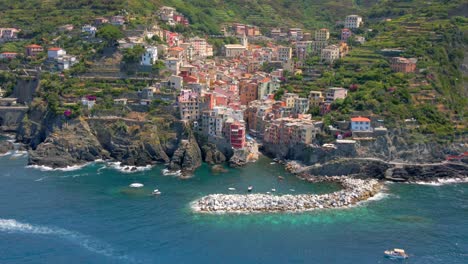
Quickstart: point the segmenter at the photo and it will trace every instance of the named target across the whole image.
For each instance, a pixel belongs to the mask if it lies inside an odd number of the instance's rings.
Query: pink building
[[[341,35],[341,40],[346,42],[347,41],[350,36],[351,38],[352,32],[350,29],[346,28],[344,28],[343,30],[342,28]]]

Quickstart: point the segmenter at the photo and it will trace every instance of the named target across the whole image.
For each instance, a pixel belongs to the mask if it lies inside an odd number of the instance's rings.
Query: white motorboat
[[[236,189],[236,188],[231,187],[229,188],[228,189],[228,190],[233,191],[237,190]]]
[[[248,192],[251,192],[253,190],[253,186],[249,186],[248,188]]]
[[[405,250],[396,248],[392,250],[388,250],[384,251],[385,256],[390,258],[397,259],[404,259],[408,258],[408,256],[405,252]]]
[[[276,192],[276,189],[274,188],[270,190],[273,192]]]
[[[156,190],[153,190],[152,195],[160,195],[161,193],[158,189],[154,189]]]
[[[134,188],[142,188],[144,185],[140,183],[133,183],[129,185],[129,187]]]

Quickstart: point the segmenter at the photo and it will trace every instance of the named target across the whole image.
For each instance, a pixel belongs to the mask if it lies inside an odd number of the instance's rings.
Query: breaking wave
[[[127,256],[120,253],[115,250],[109,245],[105,243],[86,235],[76,232],[70,231],[65,229],[52,227],[43,226],[20,222],[14,219],[0,219],[0,232],[13,233],[18,233],[56,236],[67,240],[84,248],[85,249],[97,254],[103,255],[108,257],[131,261]]]

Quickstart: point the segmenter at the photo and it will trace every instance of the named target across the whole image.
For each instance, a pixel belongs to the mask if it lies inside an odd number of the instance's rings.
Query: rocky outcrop
[[[109,157],[109,153],[102,149],[98,141],[85,121],[81,120],[77,120],[65,124],[59,129],[55,129],[53,133],[48,136],[45,141],[41,143],[34,149],[29,151],[29,165],[42,165],[55,168],[60,167],[65,167],[82,164],[93,161],[97,159],[105,159]]]
[[[388,161],[423,162],[439,162],[445,160],[447,155],[456,155],[466,151],[466,143],[463,137],[457,138],[451,143],[423,142],[417,142],[409,136],[412,132],[401,129],[394,129],[389,131],[387,135],[378,136],[371,140],[357,140],[355,144],[349,143],[334,143],[335,147],[331,148],[324,147],[320,144],[312,145],[303,145],[299,144],[295,145],[276,144],[264,143],[263,147],[266,154],[271,157],[286,160],[297,160],[308,165],[327,162],[341,158],[376,158]]]
[[[109,153],[111,158],[112,158],[123,163],[120,165],[131,166],[144,166],[156,163],[162,163],[169,162],[169,157],[164,151],[159,139],[156,126],[149,124],[131,124],[127,125],[124,121],[114,122],[111,124],[96,120],[90,122],[94,132],[101,146]]]
[[[212,165],[217,164],[221,164],[225,162],[226,162],[226,157],[222,152],[217,149],[216,145],[212,143],[208,143],[208,144],[203,145],[201,149],[203,158],[203,161],[207,163]]]
[[[175,171],[182,170],[182,175],[186,177],[191,175],[195,169],[201,166],[202,160],[202,154],[197,142],[193,136],[191,136],[187,139],[183,139],[180,143],[178,149],[175,151],[173,156],[169,165],[169,169]]]
[[[389,162],[377,159],[355,158],[344,158],[320,164],[308,166],[302,166],[295,162],[287,163],[286,168],[293,173],[300,175],[319,176],[348,175],[356,175],[363,178],[369,178],[382,179],[400,182],[433,181],[437,179],[447,179],[468,178],[468,165],[463,163],[454,163],[450,162],[436,163],[409,163]]]
[[[14,150],[14,144],[8,141],[0,141],[0,155],[8,153],[10,151]]]
[[[233,156],[231,157],[229,161],[229,165],[232,167],[240,167],[244,166],[248,163],[250,162],[254,162],[258,160],[259,156],[258,144],[255,142],[248,142],[248,143],[245,148],[241,149],[235,149],[234,152]]]

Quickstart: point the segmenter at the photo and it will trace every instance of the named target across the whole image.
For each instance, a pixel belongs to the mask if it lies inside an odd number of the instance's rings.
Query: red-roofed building
[[[43,50],[42,46],[34,44],[33,44],[26,46],[25,51],[26,56],[36,57],[39,53],[43,52]]]
[[[351,130],[354,131],[372,131],[371,122],[372,121],[368,118],[358,116],[360,117],[357,117],[351,118]]]

